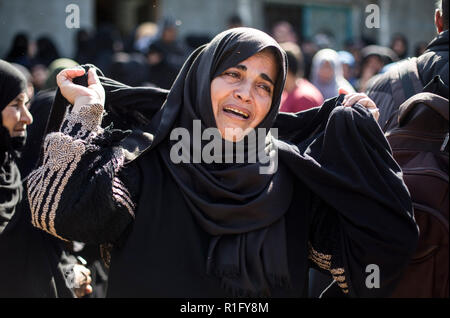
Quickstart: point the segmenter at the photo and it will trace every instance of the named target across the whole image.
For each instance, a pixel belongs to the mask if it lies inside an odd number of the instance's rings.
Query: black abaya
[[[0,60],[0,235],[14,213],[16,207],[22,196],[22,186],[19,171],[16,164],[16,151],[13,140],[10,136],[8,129],[3,126],[2,112],[10,102],[11,102],[22,92],[26,92],[26,80],[20,72],[7,62]]]
[[[63,239],[113,244],[109,296],[193,297],[254,296],[305,296],[305,285],[309,264],[328,273],[337,281],[342,291],[352,296],[373,297],[388,295],[414,250],[417,239],[417,228],[413,218],[410,199],[399,168],[379,127],[369,112],[358,104],[350,108],[340,106],[343,97],[327,100],[322,107],[296,114],[280,114],[275,122],[286,69],[285,56],[274,41],[260,32],[244,28],[230,30],[219,35],[208,45],[195,51],[185,64],[162,108],[150,103],[149,122],[128,133],[99,127],[103,109],[101,105],[86,105],[78,116],[69,111],[59,133],[51,126],[41,166],[31,174],[29,183],[33,225]],[[167,152],[171,145],[167,137],[171,129],[177,127],[190,127],[193,119],[199,118],[205,127],[215,127],[210,106],[209,86],[212,79],[226,69],[268,47],[274,50],[279,69],[271,110],[259,127],[279,129],[279,138],[270,138],[268,142],[278,150],[278,171],[267,177],[251,176],[252,165],[175,165],[169,160]],[[161,92],[125,87],[111,89],[108,80],[102,79],[107,92],[106,109],[115,109],[124,101],[130,105],[154,99]],[[239,205],[232,199],[250,189],[229,188],[224,182],[233,175],[240,180],[254,177],[257,194]],[[366,266],[377,264],[383,273],[380,289],[370,289],[365,286]],[[219,187],[209,188],[208,179],[213,179]],[[238,217],[233,219],[231,211],[239,211]],[[243,214],[250,224],[240,221]],[[51,212],[44,208],[51,205]]]
[[[62,251],[60,241],[31,226],[29,209],[27,199],[23,200],[23,193],[21,175],[17,166],[17,154],[14,140],[10,136],[8,130],[2,126],[2,117],[0,113],[0,297],[73,297],[72,291],[66,286],[63,274],[64,267],[77,262]],[[26,91],[26,81],[22,74],[10,64],[0,60],[0,112],[20,93]],[[33,156],[38,157],[38,151]]]

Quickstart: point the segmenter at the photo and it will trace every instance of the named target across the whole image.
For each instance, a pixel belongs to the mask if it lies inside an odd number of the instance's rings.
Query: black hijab
[[[196,220],[203,229],[212,236],[208,252],[207,269],[209,273],[217,275],[221,279],[224,286],[236,295],[258,296],[269,295],[269,285],[276,286],[287,285],[289,281],[287,258],[285,225],[283,217],[290,205],[292,192],[292,182],[282,166],[268,174],[260,174],[261,162],[236,164],[236,152],[234,152],[233,164],[224,164],[225,156],[223,150],[221,163],[208,164],[204,163],[194,163],[193,156],[194,151],[201,153],[202,149],[195,149],[193,140],[187,146],[194,150],[190,153],[189,163],[174,164],[169,155],[171,147],[176,143],[166,138],[158,149],[163,160],[187,201]],[[193,120],[201,120],[201,133],[207,128],[216,127],[212,106],[210,91],[211,81],[227,69],[266,49],[271,50],[277,63],[278,74],[275,83],[271,108],[265,118],[256,128],[270,128],[278,112],[281,95],[286,74],[286,62],[285,53],[271,37],[258,30],[246,28],[238,28],[220,33],[207,45],[196,50],[186,62],[173,85],[163,109],[177,113],[171,128],[182,127],[193,133]],[[266,130],[265,143],[267,151],[272,148],[272,137]],[[238,142],[243,144],[243,150],[249,151],[248,139]],[[227,141],[222,141],[224,147]],[[255,138],[259,137],[258,130]]]
[[[199,48],[188,58],[173,85],[162,107],[157,107],[166,96],[166,91],[149,88],[131,88],[107,78],[100,77],[106,92],[105,108],[117,118],[131,108],[145,114],[152,120],[147,123],[143,135],[137,127],[123,143],[129,162],[142,153],[159,145],[158,150],[172,176],[180,188],[200,226],[212,237],[206,262],[209,273],[220,276],[224,287],[236,295],[258,296],[269,295],[269,284],[274,286],[288,285],[289,277],[287,264],[286,237],[283,216],[291,203],[292,184],[285,168],[279,167],[277,173],[259,174],[261,163],[241,164],[173,164],[169,155],[172,144],[168,137],[173,128],[183,127],[192,132],[193,120],[200,120],[202,132],[206,128],[216,127],[211,101],[210,90],[211,81],[227,69],[266,49],[270,50],[275,58],[278,70],[273,93],[272,105],[269,112],[257,128],[271,128],[277,114],[286,75],[287,64],[285,54],[274,39],[259,30],[248,28],[236,28],[217,35],[210,43]],[[272,148],[272,136],[268,134],[264,137],[267,154]],[[56,131],[59,120],[50,120],[49,131]],[[51,116],[56,117],[57,110],[55,106]],[[56,101],[63,98],[58,90]],[[244,138],[244,147],[248,152],[248,146]]]
[[[0,235],[10,219],[15,210],[16,205],[20,200],[22,192],[21,179],[20,174],[15,161],[16,158],[14,150],[13,140],[10,136],[8,130],[3,126],[1,113],[8,104],[20,93],[26,91],[26,80],[22,74],[10,64],[6,61],[0,60]]]
[[[20,143],[14,142],[14,138],[10,138],[9,132],[2,124],[1,112],[20,92],[26,92],[26,80],[21,73],[10,64],[0,60],[0,283],[0,297],[73,297],[71,291],[66,287],[60,264],[62,251],[57,239],[33,228],[30,221],[30,214],[27,200],[22,200],[22,188],[21,175],[17,166],[17,157],[15,153]]]

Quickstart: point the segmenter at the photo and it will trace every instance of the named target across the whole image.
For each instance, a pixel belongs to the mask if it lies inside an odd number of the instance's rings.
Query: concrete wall
[[[319,4],[331,4],[351,7],[352,12],[352,32],[353,36],[368,35],[378,39],[383,44],[388,44],[390,38],[393,33],[400,32],[406,35],[410,41],[410,54],[415,44],[420,41],[429,42],[435,35],[433,19],[434,7],[434,1],[412,0],[159,0],[157,10],[159,17],[170,15],[181,20],[180,34],[182,37],[190,33],[201,33],[213,36],[225,29],[227,20],[232,15],[237,13],[241,15],[246,25],[262,29],[265,27],[263,9],[264,3],[294,4],[298,5]],[[95,26],[95,14],[96,0],[0,0],[0,58],[5,55],[16,32],[25,31],[34,39],[41,35],[50,35],[55,41],[61,54],[69,57],[73,55],[74,37],[78,29],[68,29],[65,24],[68,13],[65,12],[66,6],[73,3],[78,5],[80,9],[80,27],[91,28]],[[382,21],[380,29],[366,29],[364,22],[366,17],[365,6],[377,3],[387,15]],[[116,22],[119,26],[121,20],[125,21],[127,16],[126,12],[117,12],[118,17]],[[121,0],[124,4],[135,0]],[[322,21],[312,21],[319,26]]]
[[[71,14],[66,12],[67,5],[72,4],[78,5],[80,9],[80,27],[85,28],[92,28],[94,25],[94,18],[95,0],[0,0],[0,57],[3,58],[9,49],[15,34],[19,32],[26,32],[32,40],[36,40],[40,35],[48,35],[54,40],[61,55],[72,57],[73,52],[74,42],[78,29],[70,29],[66,27],[66,18]]]
[[[346,6],[350,7],[352,11],[352,32],[355,37],[363,35],[378,39],[383,45],[388,45],[392,34],[399,32],[407,36],[410,43],[410,53],[413,53],[413,46],[420,41],[428,42],[436,35],[434,27],[434,1],[411,0],[283,0],[165,0],[161,0],[160,15],[172,15],[184,22],[180,30],[180,36],[193,32],[208,33],[213,36],[225,28],[227,18],[234,13],[240,13],[248,26],[264,29],[263,3],[273,3],[297,5],[309,5],[328,4]],[[364,10],[368,4],[376,4],[381,8],[381,12],[386,14],[386,17],[381,19],[380,29],[368,29],[365,25],[365,20],[368,14]],[[320,25],[321,21],[314,21],[313,23]]]
[[[213,0],[190,0],[186,1],[174,0],[162,0],[160,4],[161,6],[159,11],[161,16],[171,16],[181,20],[182,24],[179,30],[180,37],[192,33],[207,34],[214,35],[225,29],[227,18],[236,12],[238,0],[219,1]]]
[[[409,49],[410,54],[413,54],[414,45],[421,41],[428,42],[436,35],[436,30],[434,24],[435,1],[429,0],[382,0],[381,5],[386,5],[388,14],[389,14],[388,25],[382,23],[380,27],[380,32],[384,32],[390,35],[397,33],[402,33],[409,39]],[[390,36],[380,37],[381,44],[385,45],[389,45]]]

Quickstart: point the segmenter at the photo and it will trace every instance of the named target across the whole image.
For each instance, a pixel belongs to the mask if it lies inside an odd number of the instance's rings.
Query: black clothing
[[[28,200],[21,200],[14,214],[3,232],[0,236],[0,297],[16,298],[14,297],[53,298],[59,297],[72,298],[74,297],[72,290],[66,286],[64,275],[65,270],[77,263],[77,259],[63,251],[62,242],[54,237],[36,229],[32,225],[30,221],[30,209],[28,205]]]
[[[37,39],[36,44],[37,51],[35,55],[32,60],[32,66],[41,64],[47,67],[55,60],[59,58],[60,55],[52,39],[48,37],[44,36]]]
[[[448,86],[449,84],[449,31],[447,30],[440,34],[429,43],[427,47],[425,52],[418,58],[418,69],[421,82],[425,85],[430,82],[436,75],[440,75],[443,82]]]
[[[106,75],[113,79],[130,86],[136,87],[141,86],[149,82],[149,73],[148,66],[144,57],[140,54],[127,54],[122,52],[114,54],[110,68],[110,74]],[[165,77],[160,74],[159,75],[161,77]]]
[[[102,150],[86,153],[71,177],[71,182],[63,192],[54,220],[57,233],[65,238],[95,243],[114,242],[108,296],[183,297],[212,297],[231,296],[222,289],[220,280],[206,273],[206,257],[211,236],[201,229],[173,179],[167,176],[167,169],[158,151],[150,151],[121,170],[118,177],[130,193],[124,200],[134,202],[138,208],[134,222],[132,213],[111,194],[114,190],[112,176],[118,169],[116,157],[109,147]],[[350,149],[339,144],[324,156],[323,164],[346,164],[354,170],[350,175],[354,176],[353,190],[347,187],[348,195],[339,190],[346,181],[345,175],[336,179],[340,184],[313,184],[325,180],[324,176],[317,175],[309,181],[312,187],[322,187],[321,198],[314,194],[298,179],[294,183],[294,198],[285,216],[286,238],[290,280],[293,290],[275,288],[271,290],[271,296],[304,296],[308,265],[308,239],[310,243],[309,257],[318,263],[324,269],[334,270],[335,275],[341,277],[341,283],[354,288],[353,296],[385,295],[392,288],[383,284],[392,283],[407,261],[417,235],[414,221],[405,213],[395,213],[387,207],[402,203],[398,201],[404,189],[394,185],[402,180],[393,174],[389,181],[379,178],[389,172],[384,169],[398,169],[393,161],[383,168],[382,159],[374,160],[369,158],[389,157],[389,149],[385,143],[369,139],[361,142],[366,145],[359,152],[351,151],[356,162],[349,163],[345,153]],[[369,113],[357,106],[355,110],[336,109],[329,120],[330,126],[341,114],[349,119],[336,121],[352,124],[351,116],[360,114],[357,125],[363,136],[368,138],[374,127],[379,139],[381,132]],[[365,267],[369,264],[379,264],[386,276],[381,289],[370,290],[364,287]],[[374,166],[382,170],[370,176],[373,190],[365,191],[361,185],[368,170]],[[311,118],[312,112],[303,112],[304,116],[288,118],[298,123],[302,120],[314,122],[319,117]],[[309,141],[312,148],[317,147],[325,136],[322,132]],[[339,136],[346,144],[350,142],[350,137],[360,139],[353,134],[345,134],[340,130]],[[321,108],[330,112],[334,107],[332,99]],[[111,143],[112,136],[105,136],[104,145]],[[354,269],[350,276],[344,275],[348,268]],[[336,134],[330,129],[325,140]],[[341,206],[339,210],[332,208],[327,201],[337,207]],[[307,153],[311,150],[306,147],[303,153]],[[360,164],[368,159],[368,165]],[[361,215],[360,205],[365,208]],[[334,161],[328,161],[331,155]]]
[[[177,69],[170,65],[164,59],[158,63],[153,65],[149,65],[148,75],[148,79],[150,83],[154,85],[163,89],[170,89],[173,83],[176,78],[178,73]]]
[[[74,251],[69,244],[61,244],[61,241],[39,230],[37,234],[32,234],[27,232],[36,232],[36,230],[31,224],[29,217],[29,210],[25,210],[24,214],[28,218],[22,217],[22,222],[19,227],[20,235],[26,237],[36,235],[34,239],[24,240],[22,250],[30,249],[30,247],[25,248],[26,244],[38,240],[50,243],[44,247],[56,261],[55,265],[43,266],[41,276],[47,277],[58,276],[61,282],[60,285],[49,290],[37,290],[28,294],[24,292],[30,288],[26,285],[26,279],[19,284],[17,282],[17,275],[12,274],[7,276],[11,278],[11,285],[17,286],[16,295],[22,297],[29,295],[31,297],[73,297],[71,291],[66,287],[64,282],[60,276],[63,272],[54,271],[54,275],[48,272],[52,266],[63,269],[68,267],[78,262],[75,256],[79,256],[88,262],[86,266],[90,271],[92,280],[91,284],[93,291],[91,294],[85,296],[85,298],[103,298],[105,294],[107,278],[107,271],[100,256],[100,250],[98,245],[85,245],[83,249],[79,251]],[[30,112],[33,116],[33,124],[27,127],[28,138],[25,145],[21,151],[21,155],[17,163],[21,175],[25,178],[37,165],[41,149],[48,120],[56,93],[56,89],[50,89],[39,92],[33,99],[30,108]],[[26,272],[35,273],[36,269],[32,268],[33,263],[26,265],[31,269]],[[43,262],[44,258],[39,262],[33,264],[47,264],[47,261]],[[12,250],[8,255],[13,255],[17,252]],[[10,236],[12,240],[20,239]],[[31,250],[37,251],[39,249],[35,247]],[[15,260],[16,265],[20,260]],[[27,260],[21,260],[26,264]],[[15,267],[11,262],[11,268]],[[42,286],[48,286],[47,282]],[[39,258],[33,256],[35,260]]]
[[[150,68],[149,72],[150,82],[158,87],[165,89],[170,89],[172,85],[190,52],[188,48],[181,42],[176,39],[170,42],[163,40],[163,36],[167,29],[176,28],[176,21],[170,18],[166,18],[159,24],[159,31],[154,40],[152,40],[146,52],[148,57],[150,54],[158,56],[159,62],[154,61],[150,62]]]
[[[370,113],[359,105],[349,108],[340,107],[341,97],[328,100],[322,107],[296,114],[280,114],[275,122],[286,71],[286,56],[274,40],[259,31],[240,27],[221,33],[209,44],[196,50],[185,64],[163,106],[150,105],[151,120],[129,133],[99,127],[103,108],[99,105],[86,105],[77,115],[69,111],[59,133],[52,126],[46,140],[42,165],[29,176],[29,192],[33,225],[63,239],[113,244],[108,296],[199,297],[250,296],[305,296],[308,269],[311,265],[331,274],[344,292],[354,296],[383,296],[389,294],[415,247],[417,232],[409,196],[384,136]],[[270,46],[278,65],[271,109],[258,128],[278,127],[279,137],[265,135],[267,148],[278,151],[278,169],[267,175],[257,174],[262,164],[191,163],[175,165],[167,156],[172,143],[167,136],[174,127],[183,127],[192,132],[192,120],[201,119],[202,129],[216,126],[211,108],[210,81],[227,69]],[[134,107],[161,93],[154,90],[126,88],[110,90],[109,80],[102,78],[107,93],[105,108],[114,110],[123,100]],[[367,289],[365,266],[375,263],[384,270],[380,289]],[[41,207],[53,205],[50,212]],[[63,103],[54,105],[55,113]]]
[[[155,51],[161,53],[165,62],[171,67],[175,69],[176,71],[180,70],[187,57],[187,49],[182,46],[181,44],[176,41],[171,43],[164,42],[161,38],[150,44],[149,51]]]
[[[129,230],[131,234],[124,240],[123,247],[113,249],[108,297],[225,297],[246,295],[244,291],[236,291],[226,286],[222,287],[221,279],[212,273],[208,274],[208,259],[211,255],[211,241],[216,242],[213,236],[205,232],[195,217],[173,178],[166,177],[169,173],[163,159],[155,152],[148,152],[137,163],[136,172],[129,172],[124,178],[124,184],[130,184],[128,177],[139,182],[141,195],[136,204],[141,206],[135,220]],[[289,268],[289,286],[282,285],[283,281],[272,287],[270,295],[274,297],[305,297],[308,262],[308,228],[311,221],[311,214],[297,212],[310,210],[313,205],[311,192],[300,184],[292,190],[299,200],[294,200],[282,220],[278,221],[285,233],[275,232],[285,241],[285,252]],[[243,244],[252,244],[258,237],[250,235],[241,238]],[[251,268],[248,274],[251,281],[257,279],[258,272]],[[266,261],[276,262],[282,259],[270,258]],[[270,243],[281,249],[275,240]],[[128,275],[127,270],[138,274],[139,275]],[[151,176],[151,178],[144,177],[136,180],[136,176]],[[160,186],[154,187],[156,179]],[[243,253],[246,249],[242,249],[236,253]],[[248,257],[247,262],[256,260]],[[147,202],[153,202],[150,207]],[[231,240],[232,236],[225,237]],[[271,239],[278,238],[272,235]],[[340,261],[336,261],[337,267]],[[251,285],[252,281],[246,283]],[[217,198],[218,203],[222,202]]]
[[[428,45],[426,50],[417,60],[417,69],[422,88],[433,80],[436,75],[440,75],[441,79],[448,88],[449,84],[449,31],[446,30],[434,38]],[[380,114],[379,122],[382,128],[397,109],[401,103],[395,102],[392,93],[393,81],[398,81],[397,67],[393,66],[388,72],[378,75],[371,80],[365,93],[379,106]],[[418,89],[417,93],[422,92]]]
[[[17,97],[21,92],[26,91],[26,79],[17,69],[7,62],[0,60],[0,236],[14,212],[16,207],[22,196],[22,187],[20,174],[15,161],[16,157],[14,141],[10,136],[9,132],[3,125],[2,112],[9,103]]]
[[[15,162],[15,156],[8,130],[1,125],[2,116],[0,112],[0,236],[14,213],[17,205],[22,197],[22,184],[19,170]]]
[[[72,291],[65,285],[64,270],[70,264],[77,263],[62,251],[60,241],[38,230],[31,225],[29,209],[27,200],[22,200],[22,184],[21,175],[16,164],[18,158],[16,151],[18,143],[16,138],[10,138],[9,132],[2,124],[2,118],[0,114],[0,297],[74,297]],[[0,61],[0,112],[19,94],[26,90],[26,81],[20,72],[4,61]]]
[[[0,112],[15,98],[22,92],[26,92],[27,82],[25,78],[22,73],[9,63],[0,59]]]
[[[4,58],[7,61],[11,63],[16,63],[22,65],[30,70],[31,64],[30,58],[28,54],[29,46],[29,42],[28,35],[23,33],[17,33],[14,38],[10,49],[7,54]]]
[[[176,142],[166,139],[158,150],[168,171],[181,191],[195,219],[206,232],[212,236],[208,251],[207,273],[214,274],[222,278],[222,284],[237,294],[251,295],[268,294],[269,285],[286,285],[289,281],[285,243],[284,215],[290,204],[292,193],[292,184],[287,170],[281,165],[276,173],[264,174],[259,173],[262,164],[258,162],[237,165],[225,163],[225,152],[222,153],[221,163],[210,164],[193,162],[194,153],[187,164],[174,164],[170,157],[170,153]],[[287,67],[285,54],[274,40],[262,32],[247,33],[236,31],[217,37],[208,45],[196,50],[186,62],[170,92],[164,107],[168,110],[179,110],[172,127],[181,127],[193,132],[193,119],[202,122],[201,133],[207,128],[216,127],[211,101],[210,82],[229,68],[265,49],[273,50],[279,71],[277,78],[272,79],[275,83],[271,109],[257,128],[270,128],[278,110]],[[195,149],[195,140],[191,140],[186,147]],[[271,147],[272,141],[266,136],[262,136],[266,139],[266,147]],[[248,149],[248,145],[245,140],[237,143]],[[237,155],[234,151],[233,163],[237,162]],[[232,143],[223,141],[222,148]],[[206,142],[202,142],[201,149],[205,147]],[[242,278],[235,278],[239,272]],[[255,137],[260,138],[259,131]]]
[[[25,145],[21,151],[21,155],[17,162],[22,178],[26,178],[31,171],[36,167],[41,149],[44,135],[52,105],[56,92],[55,88],[48,90],[40,91],[32,100],[30,108],[30,112],[33,117],[33,124],[27,127],[27,139]]]

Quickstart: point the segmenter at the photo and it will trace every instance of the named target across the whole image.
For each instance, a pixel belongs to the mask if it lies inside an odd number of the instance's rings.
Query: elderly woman
[[[27,82],[23,75],[9,63],[1,60],[0,61],[0,147],[0,234],[2,233],[6,225],[14,213],[15,209],[21,198],[22,194],[22,184],[19,170],[16,164],[17,152],[24,143],[26,136],[26,129],[27,125],[31,124],[33,119],[28,110],[29,100],[27,93]]]
[[[8,62],[0,60],[0,223],[0,297],[73,297],[72,291],[67,287],[64,279],[63,270],[72,268],[76,281],[80,281],[81,272],[85,272],[87,279],[86,284],[74,290],[76,295],[80,296],[90,292],[89,282],[90,278],[86,268],[80,265],[74,265],[74,260],[62,252],[62,243],[31,226],[29,214],[25,212],[24,206],[22,182],[20,173],[16,164],[20,149],[25,144],[27,126],[32,123],[33,118],[28,109],[29,105],[29,98],[27,94],[27,81],[20,71]]]
[[[331,49],[322,49],[315,54],[312,61],[311,77],[311,81],[314,86],[317,87],[325,99],[332,98],[338,94],[338,89],[341,88],[352,94],[355,90],[351,84],[344,78],[343,67],[337,52]]]
[[[55,110],[70,105],[59,129],[50,127],[45,142],[41,166],[30,174],[28,191],[33,225],[61,239],[103,244],[110,266],[108,297],[214,297],[247,296],[306,297],[308,269],[311,265],[334,277],[344,293],[353,296],[385,296],[391,291],[415,247],[418,235],[407,190],[402,180],[400,169],[392,158],[390,149],[370,110],[377,108],[365,95],[350,95],[329,100],[322,107],[295,114],[277,114],[286,74],[286,55],[273,38],[260,31],[248,28],[237,28],[220,33],[208,44],[197,49],[187,60],[166,99],[164,92],[149,88],[131,88],[98,76],[93,68],[88,71],[86,86],[80,85],[80,76],[86,76],[85,69],[66,69],[58,75],[59,94],[54,106]],[[139,113],[148,115],[126,132],[100,126],[105,108],[114,115],[125,109],[124,117]],[[367,271],[375,264],[381,272],[379,284],[366,286]],[[251,160],[257,152],[259,160]]]

